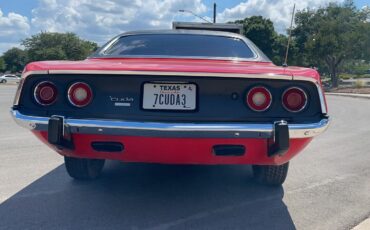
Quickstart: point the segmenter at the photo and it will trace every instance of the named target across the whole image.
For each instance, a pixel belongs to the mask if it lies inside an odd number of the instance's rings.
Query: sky
[[[180,13],[180,9],[191,11],[211,21],[213,13],[213,3],[217,3],[217,22],[226,22],[256,15],[261,15],[272,20],[278,33],[284,33],[289,24],[294,1],[290,0],[169,0],[0,0],[0,55],[11,47],[19,47],[22,40],[41,31],[58,32],[73,32],[82,38],[97,42],[100,46],[117,34],[127,31],[145,29],[170,29],[173,21],[202,21],[189,13]],[[304,9],[308,7],[315,8],[326,5],[330,2],[342,2],[345,0],[300,0],[295,2],[298,10]],[[370,0],[354,0],[355,5],[360,8],[370,4]]]

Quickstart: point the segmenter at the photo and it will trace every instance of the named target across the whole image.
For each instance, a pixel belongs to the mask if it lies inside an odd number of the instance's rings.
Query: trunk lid
[[[174,72],[181,72],[214,73],[248,74],[286,75],[291,76],[291,72],[285,68],[277,66],[270,62],[262,62],[218,60],[192,59],[177,59],[173,58],[169,59],[163,58],[148,59],[144,58],[126,58],[122,59],[104,58],[94,58],[81,61],[46,61],[34,62],[27,65],[26,71],[35,71],[44,70],[51,71],[74,70],[91,72],[89,71],[151,71]]]

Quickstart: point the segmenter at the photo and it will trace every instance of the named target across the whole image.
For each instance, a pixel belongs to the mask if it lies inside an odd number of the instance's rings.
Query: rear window
[[[99,55],[100,56],[114,57],[123,56],[167,56],[190,57],[203,57],[226,58],[254,58],[255,55],[245,42],[238,38],[236,38],[221,36],[199,35],[185,34],[146,34],[142,35],[132,35],[120,37],[118,40],[108,47],[103,48]]]

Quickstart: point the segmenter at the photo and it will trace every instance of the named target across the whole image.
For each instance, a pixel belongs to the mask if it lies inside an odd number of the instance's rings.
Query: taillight
[[[68,92],[68,96],[69,102],[73,105],[77,107],[82,107],[86,106],[91,102],[93,95],[92,91],[89,85],[85,83],[81,82],[79,82],[72,84],[69,88]]]
[[[247,95],[246,101],[248,105],[252,110],[260,112],[267,110],[270,106],[272,101],[272,96],[270,92],[267,88],[261,86],[257,86],[249,90],[248,94]]]
[[[34,92],[34,97],[36,102],[41,105],[46,106],[53,104],[56,101],[57,97],[57,89],[55,85],[51,82],[47,81],[42,81],[44,82],[41,82],[35,87]]]
[[[299,112],[303,110],[306,106],[307,102],[307,96],[305,92],[305,91],[300,88],[296,87],[292,87],[285,90],[285,91],[282,96],[282,103],[284,108],[290,112]]]

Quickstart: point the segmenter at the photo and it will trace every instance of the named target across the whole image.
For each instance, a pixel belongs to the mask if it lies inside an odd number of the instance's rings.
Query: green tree
[[[273,23],[270,19],[263,18],[262,16],[251,16],[253,17],[248,17],[242,20],[240,20],[234,22],[243,25],[244,36],[248,38],[260,48],[266,56],[268,56],[275,64],[280,65],[284,62],[285,50],[286,50],[287,38],[285,35],[279,34],[275,31]]]
[[[243,24],[244,35],[254,42],[267,56],[271,58],[273,55],[273,50],[272,48],[276,35],[272,21],[268,19],[266,19],[261,16],[251,16],[253,17],[246,18],[243,20],[239,20],[235,22]]]
[[[12,72],[18,72],[22,71],[24,67],[27,62],[27,54],[24,50],[17,48],[12,48],[10,49],[4,53],[2,57],[5,63],[6,67],[5,69]]]
[[[271,58],[271,59],[274,63],[278,65],[282,65],[285,61],[285,57],[288,39],[288,37],[282,34],[278,34],[280,35],[275,36],[275,38],[272,45],[272,51],[273,55]],[[291,65],[295,63],[294,59],[291,57],[295,56],[292,54],[295,52],[294,43],[292,40],[289,49],[289,54],[287,63],[288,63]]]
[[[326,67],[331,77],[333,87],[338,87],[338,70],[342,63],[349,60],[363,58],[370,58],[369,56],[364,55],[364,51],[370,46],[365,46],[367,21],[365,21],[366,17],[363,13],[356,9],[352,1],[347,1],[342,5],[332,3],[328,6],[315,11],[305,10],[297,13],[295,20],[296,26],[293,32],[295,42],[300,53],[304,54],[300,59],[301,64],[308,65],[312,65],[320,67]]]
[[[296,26],[292,31],[293,40],[294,42],[294,47],[298,50],[297,55],[293,55],[295,60],[298,65],[307,66],[313,65],[318,66],[318,65],[319,64],[314,61],[320,60],[318,59],[313,61],[316,63],[312,63],[309,59],[307,55],[307,50],[305,46],[307,41],[308,41],[312,34],[312,32],[315,28],[315,26],[311,21],[315,13],[316,12],[309,9],[305,9],[305,10],[298,12],[295,16],[295,22]]]
[[[5,71],[6,67],[5,61],[4,61],[3,57],[0,57],[0,72],[1,72]]]
[[[76,34],[72,33],[57,33],[43,32],[32,36],[22,41],[22,45],[25,46],[26,50],[31,61],[50,60],[80,60],[84,59],[94,51],[98,48],[96,43],[84,40],[79,38]]]

